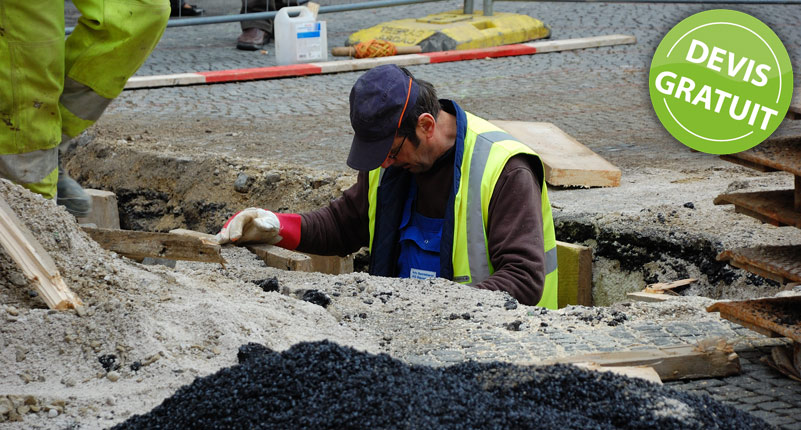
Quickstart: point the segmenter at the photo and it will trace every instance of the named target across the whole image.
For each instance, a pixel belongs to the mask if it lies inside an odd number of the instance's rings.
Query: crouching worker
[[[506,291],[521,303],[555,309],[557,305],[557,264],[554,228],[541,159],[532,150],[489,122],[464,111],[452,100],[438,100],[432,84],[414,78],[408,71],[395,65],[386,65],[372,69],[359,78],[350,92],[350,119],[355,133],[347,163],[352,168],[359,170],[357,183],[327,207],[303,214],[275,213],[254,207],[242,210],[227,221],[217,236],[218,243],[267,243],[304,252],[325,255],[348,255],[366,245],[370,250],[370,275],[421,279],[438,276],[484,289]]]

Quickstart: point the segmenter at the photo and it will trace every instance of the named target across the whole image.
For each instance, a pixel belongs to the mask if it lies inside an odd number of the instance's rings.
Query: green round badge
[[[756,18],[741,12],[719,9],[698,13],[683,20],[667,34],[657,48],[652,61],[649,78],[650,97],[656,114],[668,132],[685,145],[702,152],[717,154],[730,154],[748,149],[762,142],[772,134],[786,115],[793,94],[793,77],[790,59],[782,42],[770,28]]]

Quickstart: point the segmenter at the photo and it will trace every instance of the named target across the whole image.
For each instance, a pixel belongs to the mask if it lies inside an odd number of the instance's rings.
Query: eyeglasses
[[[391,152],[387,155],[387,159],[394,160],[398,157],[397,156],[402,148],[402,147],[406,140],[407,136],[403,136],[403,139],[400,145],[394,150],[390,151]]]

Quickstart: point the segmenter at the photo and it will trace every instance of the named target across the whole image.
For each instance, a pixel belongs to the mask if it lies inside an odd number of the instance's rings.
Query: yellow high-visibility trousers
[[[0,0],[0,175],[48,198],[55,197],[58,172],[58,146],[62,140],[76,136],[96,121],[111,101],[120,94],[126,82],[144,62],[163,34],[170,11],[168,0],[73,0],[82,15],[74,31],[65,41],[64,0]]]

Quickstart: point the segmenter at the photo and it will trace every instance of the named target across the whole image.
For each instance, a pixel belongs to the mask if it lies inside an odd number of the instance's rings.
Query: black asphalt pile
[[[505,363],[483,363],[469,362],[446,368],[437,368],[409,365],[385,355],[373,355],[325,341],[298,344],[281,353],[250,344],[240,351],[240,364],[219,371],[183,387],[147,414],[134,416],[114,428],[119,429],[297,429],[399,428],[442,429],[507,429],[522,428],[555,429],[751,429],[772,428],[764,421],[705,396],[692,395],[641,380],[608,373],[594,372],[567,365],[539,366],[518,366]]]

